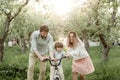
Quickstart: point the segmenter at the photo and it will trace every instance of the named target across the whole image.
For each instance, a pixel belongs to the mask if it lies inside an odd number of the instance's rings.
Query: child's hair
[[[54,48],[56,49],[57,48],[63,48],[63,43],[61,42],[55,42]]]

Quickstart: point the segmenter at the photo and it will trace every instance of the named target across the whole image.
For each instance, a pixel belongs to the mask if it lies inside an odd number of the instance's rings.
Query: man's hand
[[[41,61],[43,62],[47,60],[48,59],[50,58],[48,57],[41,57],[40,60]]]
[[[45,59],[42,57],[39,58],[41,62],[42,61]]]

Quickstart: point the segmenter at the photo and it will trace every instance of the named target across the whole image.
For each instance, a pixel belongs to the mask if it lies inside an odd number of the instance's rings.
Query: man
[[[47,55],[48,51],[52,57],[53,45],[53,38],[49,32],[49,29],[47,25],[44,25],[40,27],[40,30],[36,31],[33,32],[30,37],[31,48],[31,52],[29,56],[29,63],[27,76],[27,80],[33,80],[34,70],[34,66],[37,59],[41,60],[39,61],[40,63],[39,67],[40,71],[39,78],[38,80],[45,80],[45,76],[46,66],[46,62],[42,62],[44,61],[44,59],[48,58]]]

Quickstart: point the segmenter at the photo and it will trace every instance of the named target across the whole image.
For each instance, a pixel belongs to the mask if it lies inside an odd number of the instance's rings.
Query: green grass
[[[104,63],[101,57],[102,55],[102,53],[100,53],[100,49],[102,48],[98,47],[92,47],[90,51],[90,55],[92,59],[93,63],[95,67],[95,72],[87,76],[87,79],[90,80],[120,80],[120,75],[119,77],[120,73],[120,66],[119,68],[120,64],[119,62],[120,60],[120,46],[118,47],[119,46],[115,46],[111,48],[109,55],[109,61],[106,63]]]
[[[120,46],[115,46],[110,50],[109,57],[109,61],[106,63],[103,62],[101,56],[102,55],[101,51],[101,47],[91,47],[90,50],[89,54],[93,62],[95,69],[94,73],[87,75],[86,78],[88,80],[120,80],[120,61],[119,63],[120,59]],[[4,57],[3,62],[0,62],[0,80],[26,80],[27,74],[28,59],[29,53],[29,49],[27,49],[26,53],[21,53],[20,48],[18,47],[5,47],[4,53]],[[63,66],[65,78],[65,80],[71,80],[72,78],[72,71],[71,69],[72,59],[64,59],[63,62]],[[37,80],[38,78],[39,71],[38,66],[39,64],[37,63],[35,67],[34,80]],[[49,63],[47,66],[46,76],[46,80],[49,80]]]

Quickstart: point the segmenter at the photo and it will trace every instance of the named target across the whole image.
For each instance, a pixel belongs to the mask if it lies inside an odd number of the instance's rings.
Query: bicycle
[[[65,56],[61,57],[63,58],[58,59],[56,59],[60,62],[56,64],[54,64],[51,62],[55,60],[47,59],[45,59],[44,62],[47,61],[49,61],[50,65],[55,67],[55,72],[54,79],[52,80],[60,80],[60,77],[58,71],[58,67],[61,63],[62,59],[67,57]]]

